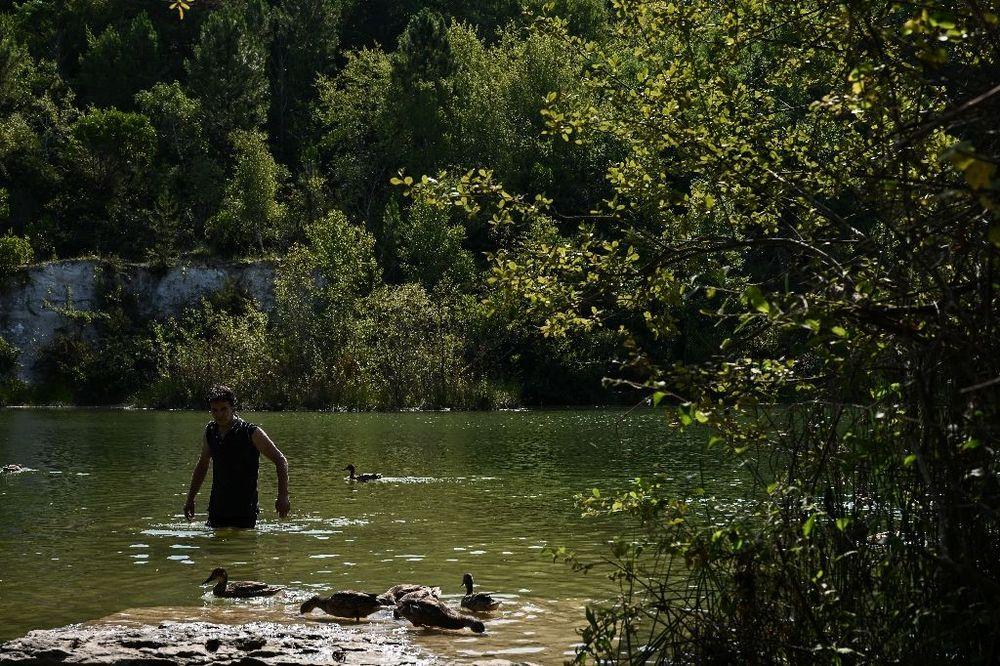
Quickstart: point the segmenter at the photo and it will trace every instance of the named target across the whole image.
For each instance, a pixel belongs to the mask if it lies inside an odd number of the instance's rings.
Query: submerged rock
[[[420,653],[398,636],[372,635],[347,629],[331,623],[313,624],[282,624],[270,622],[255,622],[239,625],[226,625],[201,622],[163,622],[158,625],[131,626],[111,625],[88,626],[79,624],[53,629],[32,631],[25,636],[0,645],[0,663],[26,665],[72,664],[81,665],[113,665],[138,664],[149,665],[252,664],[264,666],[319,664],[353,664],[374,666],[433,663],[433,659]]]

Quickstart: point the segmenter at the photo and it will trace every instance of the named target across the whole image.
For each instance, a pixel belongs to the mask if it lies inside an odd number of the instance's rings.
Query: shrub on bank
[[[31,262],[33,258],[33,251],[29,241],[25,238],[20,237],[10,234],[0,236],[0,280],[11,274],[16,269]]]
[[[25,385],[17,379],[18,357],[21,350],[0,336],[0,406],[18,402],[25,396]]]

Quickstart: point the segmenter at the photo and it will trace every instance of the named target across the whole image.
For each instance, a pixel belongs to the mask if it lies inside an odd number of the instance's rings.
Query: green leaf
[[[936,14],[930,16],[928,20],[929,24],[932,26],[946,30],[954,29],[956,25],[954,18],[946,14]]]
[[[769,314],[773,306],[766,300],[758,287],[752,284],[751,286],[747,287],[744,293],[744,299],[756,310],[764,314]]]
[[[688,426],[692,424],[693,420],[690,414],[686,410],[682,408],[678,408],[677,412],[678,414],[678,418],[683,426]]]
[[[846,330],[840,326],[833,326],[830,331],[835,335],[842,338],[846,338],[848,334]]]
[[[805,522],[802,527],[803,536],[807,538],[809,537],[815,525],[816,519],[817,514],[813,514]]]
[[[836,526],[839,531],[843,532],[847,528],[851,521],[850,518],[843,517],[836,520]]]
[[[977,439],[973,438],[969,438],[962,446],[962,450],[973,450],[981,446],[981,442]]]
[[[909,454],[904,459],[902,464],[906,467],[911,467],[916,461],[918,457],[914,454]]]

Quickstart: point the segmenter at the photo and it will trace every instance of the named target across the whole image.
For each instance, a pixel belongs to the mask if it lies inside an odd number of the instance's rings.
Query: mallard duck
[[[493,598],[492,596],[486,593],[473,593],[473,577],[469,572],[463,575],[462,583],[466,588],[466,594],[461,601],[461,606],[469,610],[476,612],[485,612],[492,611],[500,606],[501,601]]]
[[[306,614],[315,608],[319,608],[328,614],[340,617],[354,618],[356,621],[360,621],[360,617],[368,616],[384,606],[377,595],[350,590],[334,592],[328,597],[314,596],[304,602],[300,608],[300,614]]]
[[[428,595],[422,597],[412,593],[400,599],[394,611],[394,618],[404,617],[410,621],[412,625],[448,629],[460,629],[467,627],[476,633],[482,633],[486,630],[483,622],[455,611],[436,598]]]
[[[378,597],[381,604],[388,605],[394,605],[399,602],[402,598],[413,594],[417,596],[428,596],[436,598],[441,594],[441,588],[414,584],[398,584],[390,588]]]
[[[356,469],[353,464],[349,464],[343,469],[350,472],[349,480],[361,482],[366,482],[381,479],[382,475],[378,473],[374,473],[356,474]]]
[[[282,590],[284,586],[276,586],[254,581],[228,581],[228,574],[224,568],[219,567],[213,570],[211,574],[201,585],[205,585],[214,580],[219,580],[212,591],[215,596],[221,597],[238,598],[271,596]]]

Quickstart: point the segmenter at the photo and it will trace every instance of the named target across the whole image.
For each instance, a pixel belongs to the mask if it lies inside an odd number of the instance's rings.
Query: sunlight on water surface
[[[297,604],[312,594],[348,589],[380,592],[399,582],[417,582],[441,586],[448,602],[459,605],[462,572],[473,572],[479,589],[496,593],[504,603],[487,621],[486,635],[420,630],[393,620],[390,611],[380,611],[361,623],[381,631],[404,633],[415,644],[452,662],[492,656],[531,663],[559,663],[572,656],[586,603],[607,598],[615,591],[603,576],[576,574],[544,554],[545,547],[565,546],[588,558],[601,557],[620,526],[608,520],[582,519],[572,497],[597,485],[605,492],[625,488],[631,478],[659,473],[681,481],[703,479],[720,505],[739,500],[741,483],[735,465],[705,452],[702,434],[670,435],[660,415],[593,411],[369,414],[251,413],[243,416],[262,425],[290,460],[292,511],[282,522],[274,514],[275,470],[265,458],[261,462],[260,489],[262,513],[257,530],[212,530],[204,526],[210,479],[198,497],[198,521],[187,523],[181,510],[207,416],[188,412],[0,410],[0,464],[21,463],[32,470],[0,477],[0,641],[32,630],[105,617],[136,622],[194,618],[218,621],[300,621]],[[200,583],[216,565],[227,567],[232,578],[260,580],[288,587],[277,599],[237,601],[214,599]],[[367,484],[348,483],[342,470],[348,462],[385,476]],[[332,621],[316,611],[307,621]]]

